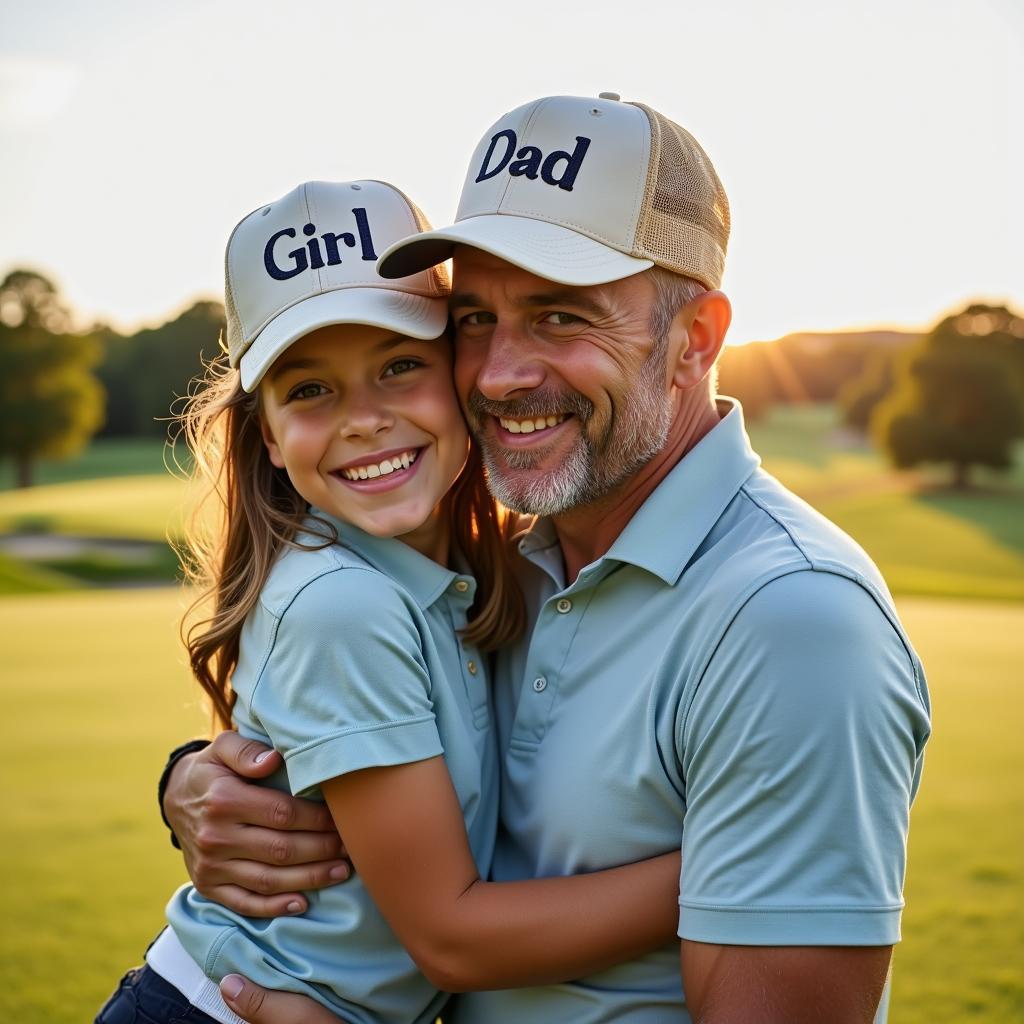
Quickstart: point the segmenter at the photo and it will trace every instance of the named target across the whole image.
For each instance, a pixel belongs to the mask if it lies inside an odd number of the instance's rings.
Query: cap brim
[[[297,339],[319,328],[337,324],[354,324],[378,327],[418,339],[432,339],[440,336],[446,327],[448,315],[447,300],[400,292],[391,289],[349,287],[311,296],[287,308],[267,324],[242,356],[239,363],[242,386],[247,392],[252,392],[275,360]]]
[[[379,275],[388,279],[404,277],[449,259],[456,245],[465,245],[480,249],[545,279],[571,286],[584,286],[601,284],[635,275],[653,266],[653,261],[631,257],[562,225],[525,217],[503,214],[485,214],[464,219],[449,227],[419,234],[395,243],[384,252],[377,266]]]

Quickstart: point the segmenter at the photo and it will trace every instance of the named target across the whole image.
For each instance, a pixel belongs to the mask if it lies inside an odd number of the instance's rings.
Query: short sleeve
[[[252,697],[252,710],[274,746],[285,758],[290,789],[301,796],[323,781],[360,769],[410,763],[443,753],[431,701],[431,687],[416,608],[394,583],[370,568],[345,567],[323,574],[302,587],[280,616],[273,642]]]
[[[679,754],[685,771],[687,805],[683,830],[679,936],[701,942],[752,945],[887,945],[899,941],[909,808],[918,784],[929,726],[927,698],[916,657],[869,592],[846,577],[807,569],[765,584],[737,613],[712,656],[681,725]]]

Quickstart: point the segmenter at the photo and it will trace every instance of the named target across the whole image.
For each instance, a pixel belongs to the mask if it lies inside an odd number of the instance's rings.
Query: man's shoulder
[[[891,599],[881,574],[867,553],[848,534],[769,474],[759,469],[743,484],[703,545],[705,552],[714,554],[729,570],[723,575],[734,586],[753,586],[802,569],[845,577],[863,586],[884,603],[891,604]]]
[[[800,551],[812,568],[837,571],[844,575],[857,575],[874,584],[884,586],[876,566],[861,546],[834,523],[763,470],[757,470],[740,490],[744,497],[778,525],[785,533],[794,547]]]

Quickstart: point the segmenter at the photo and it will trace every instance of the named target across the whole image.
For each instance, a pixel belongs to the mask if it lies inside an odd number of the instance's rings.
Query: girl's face
[[[377,537],[398,537],[429,557],[445,561],[447,546],[447,520],[438,506],[460,473],[467,457],[468,435],[453,388],[451,346],[446,336],[429,342],[408,338],[380,328],[356,325],[325,326],[295,342],[279,357],[259,384],[264,438],[272,464],[286,470],[294,487],[307,502]]]

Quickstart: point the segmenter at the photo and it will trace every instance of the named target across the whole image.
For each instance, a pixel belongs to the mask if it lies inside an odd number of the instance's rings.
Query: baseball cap
[[[509,112],[487,131],[472,156],[454,225],[394,243],[384,252],[378,269],[384,278],[404,276],[449,258],[456,244],[482,249],[541,277],[563,284],[583,286],[618,280],[658,265],[717,289],[721,282],[730,226],[729,201],[710,159],[690,133],[643,103],[622,103],[616,93],[602,93],[598,99],[562,96],[542,98]]]
[[[240,368],[243,389],[252,392],[276,358],[300,337],[322,327],[343,322],[376,326],[415,338],[430,339],[440,336],[447,323],[448,276],[443,266],[425,269],[385,281],[375,272],[379,253],[394,241],[431,227],[421,212],[400,190],[377,180],[342,182],[306,181],[281,198],[250,213],[232,230],[225,256],[227,343],[230,365]]]

